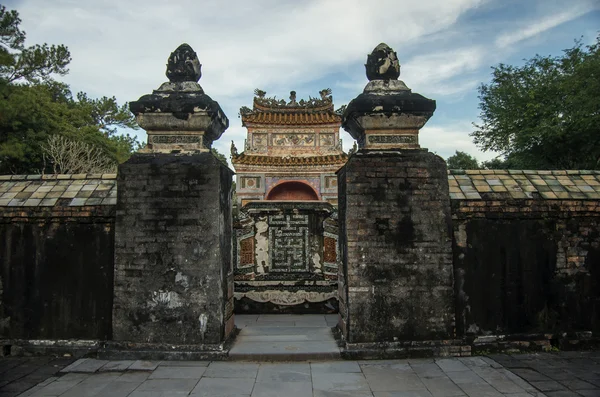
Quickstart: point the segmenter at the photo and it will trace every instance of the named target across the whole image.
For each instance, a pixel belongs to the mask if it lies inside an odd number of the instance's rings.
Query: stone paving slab
[[[134,364],[136,362],[133,360],[122,360],[118,361],[111,361],[106,363],[105,365],[98,369],[98,371],[103,372],[119,371],[123,371],[127,370],[130,366]]]
[[[160,363],[161,362],[153,361],[137,360],[127,369],[131,370],[148,371],[152,371],[156,369]]]
[[[46,382],[62,369],[75,361],[73,358],[37,357],[2,357],[0,360],[0,397],[14,397],[26,391],[39,384]]]
[[[72,372],[89,373],[93,373],[97,371],[102,367],[109,363],[107,360],[84,359],[80,359],[75,362],[68,371],[65,370],[64,372]]]
[[[0,359],[0,379],[15,379],[0,387],[0,396],[23,397],[62,396],[69,397],[90,396],[103,397],[198,396],[235,396],[258,397],[268,396],[373,397],[421,396],[434,397],[559,397],[570,396],[581,397],[600,396],[600,373],[600,355],[563,355],[559,353],[550,355],[499,356],[497,361],[490,357],[355,361],[284,362],[278,363],[256,362],[196,362],[190,361],[146,362],[109,361],[100,366],[102,360],[87,359],[79,362],[70,368],[99,368],[94,372],[58,372],[73,361],[61,360],[58,367],[50,357],[41,360],[8,358]],[[37,373],[45,374],[53,371],[43,368],[53,368],[55,373],[26,387],[26,375],[20,378],[10,374]],[[557,373],[571,374],[570,378],[555,379],[551,376]],[[501,361],[509,363],[513,368],[502,367]],[[533,381],[528,381],[516,374],[520,372]]]

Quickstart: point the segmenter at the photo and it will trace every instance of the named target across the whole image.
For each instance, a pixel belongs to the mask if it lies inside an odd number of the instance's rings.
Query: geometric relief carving
[[[270,272],[305,272],[309,271],[309,248],[308,215],[273,215],[268,217],[269,234]]]
[[[376,144],[395,144],[393,143],[399,144],[404,143],[408,144],[417,143],[417,136],[413,135],[369,135],[369,143]]]
[[[188,135],[151,135],[150,138],[151,142],[157,144],[173,144],[194,143],[200,143],[200,136]]]
[[[254,237],[250,237],[240,241],[240,265],[249,265],[254,264]]]
[[[337,262],[337,240],[331,237],[324,237],[324,262],[335,263]]]

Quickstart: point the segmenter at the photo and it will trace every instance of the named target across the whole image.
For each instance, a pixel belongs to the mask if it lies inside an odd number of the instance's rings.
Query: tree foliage
[[[472,134],[475,143],[484,151],[490,150],[500,152],[504,158],[503,162],[514,168],[543,169],[600,169],[600,35],[594,44],[585,47],[579,41],[571,48],[564,51],[563,55],[555,57],[536,55],[520,67],[501,64],[493,68],[492,81],[479,87],[480,111],[481,124],[475,124],[476,129]]]
[[[45,159],[43,147],[47,148],[52,137],[57,136],[93,147],[103,154],[108,162],[121,162],[127,159],[131,153],[139,145],[135,138],[117,133],[119,128],[138,128],[126,105],[119,106],[115,98],[103,97],[99,99],[91,99],[84,93],[78,93],[75,98],[67,85],[53,80],[52,75],[66,75],[70,56],[68,49],[64,46],[37,45],[24,47],[25,33],[19,29],[20,20],[17,11],[8,11],[4,6],[0,6],[0,173],[31,173],[52,172],[56,165],[52,163],[52,156]]]
[[[476,159],[472,156],[464,152],[457,150],[453,156],[451,156],[446,160],[448,169],[464,169],[462,170],[471,169],[479,169],[480,167]]]
[[[16,10],[6,10],[5,6],[0,6],[0,74],[5,81],[9,83],[22,80],[32,83],[37,83],[50,80],[51,74],[65,75],[68,71],[67,66],[71,60],[70,53],[65,45],[35,45],[28,47],[24,47],[25,33],[18,28],[21,21]]]
[[[228,164],[226,156],[218,151],[217,149],[213,147],[211,150],[212,153],[216,158],[227,166],[228,166]]]

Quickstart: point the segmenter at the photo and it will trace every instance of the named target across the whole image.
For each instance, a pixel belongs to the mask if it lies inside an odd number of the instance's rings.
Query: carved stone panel
[[[336,188],[337,188],[337,176],[326,176],[325,179],[325,188],[329,189]]]
[[[197,135],[151,135],[149,140],[155,144],[170,144],[201,143],[201,136]]]
[[[309,248],[308,215],[286,215],[275,215],[269,216],[269,232],[270,257],[271,261],[270,271],[275,272],[304,272],[309,271],[308,254]]]
[[[336,309],[335,298],[337,294],[337,279],[339,250],[337,246],[337,222],[331,206],[322,202],[278,202],[261,201],[250,203],[240,211],[236,227],[235,297],[237,310],[250,313],[260,307],[265,310],[280,310],[282,306],[292,306],[301,305],[292,310],[303,311],[308,303],[312,310],[318,307],[325,312]]]
[[[253,133],[252,138],[252,150],[255,151],[259,152],[263,152],[267,150],[268,139],[268,135],[266,133],[262,134]]]
[[[297,133],[287,133],[283,134],[279,133],[277,134],[273,134],[273,146],[315,146],[315,134]]]
[[[244,189],[260,189],[261,187],[261,178],[259,177],[247,177],[245,176],[240,178],[241,180],[241,188]]]
[[[320,146],[334,146],[335,140],[335,135],[333,134],[320,134]]]

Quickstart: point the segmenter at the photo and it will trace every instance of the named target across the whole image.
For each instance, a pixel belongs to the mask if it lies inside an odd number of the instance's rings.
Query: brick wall
[[[182,344],[217,344],[224,340],[233,327],[233,272],[231,258],[231,198],[232,172],[210,153],[180,156],[158,154],[137,154],[119,167],[116,230],[115,267],[115,289],[113,323],[115,340],[141,342]]]
[[[340,223],[346,223],[341,227],[340,242],[342,247],[343,265],[348,275],[342,288],[348,291],[347,302],[341,297],[342,317],[347,313],[346,338],[351,343],[403,340],[444,339],[453,336],[454,312],[450,204],[445,162],[439,157],[422,150],[375,151],[359,150],[338,173],[338,184],[340,188]]]
[[[53,206],[42,207],[0,206],[0,338],[15,339],[111,339],[114,227],[115,207],[110,205],[80,206],[69,206],[70,200],[60,200]]]
[[[452,200],[454,238],[453,247],[457,301],[457,326],[459,334],[476,335],[537,332],[556,333],[579,331],[600,331],[600,202],[596,200],[538,200],[499,198],[492,195],[483,200]]]

